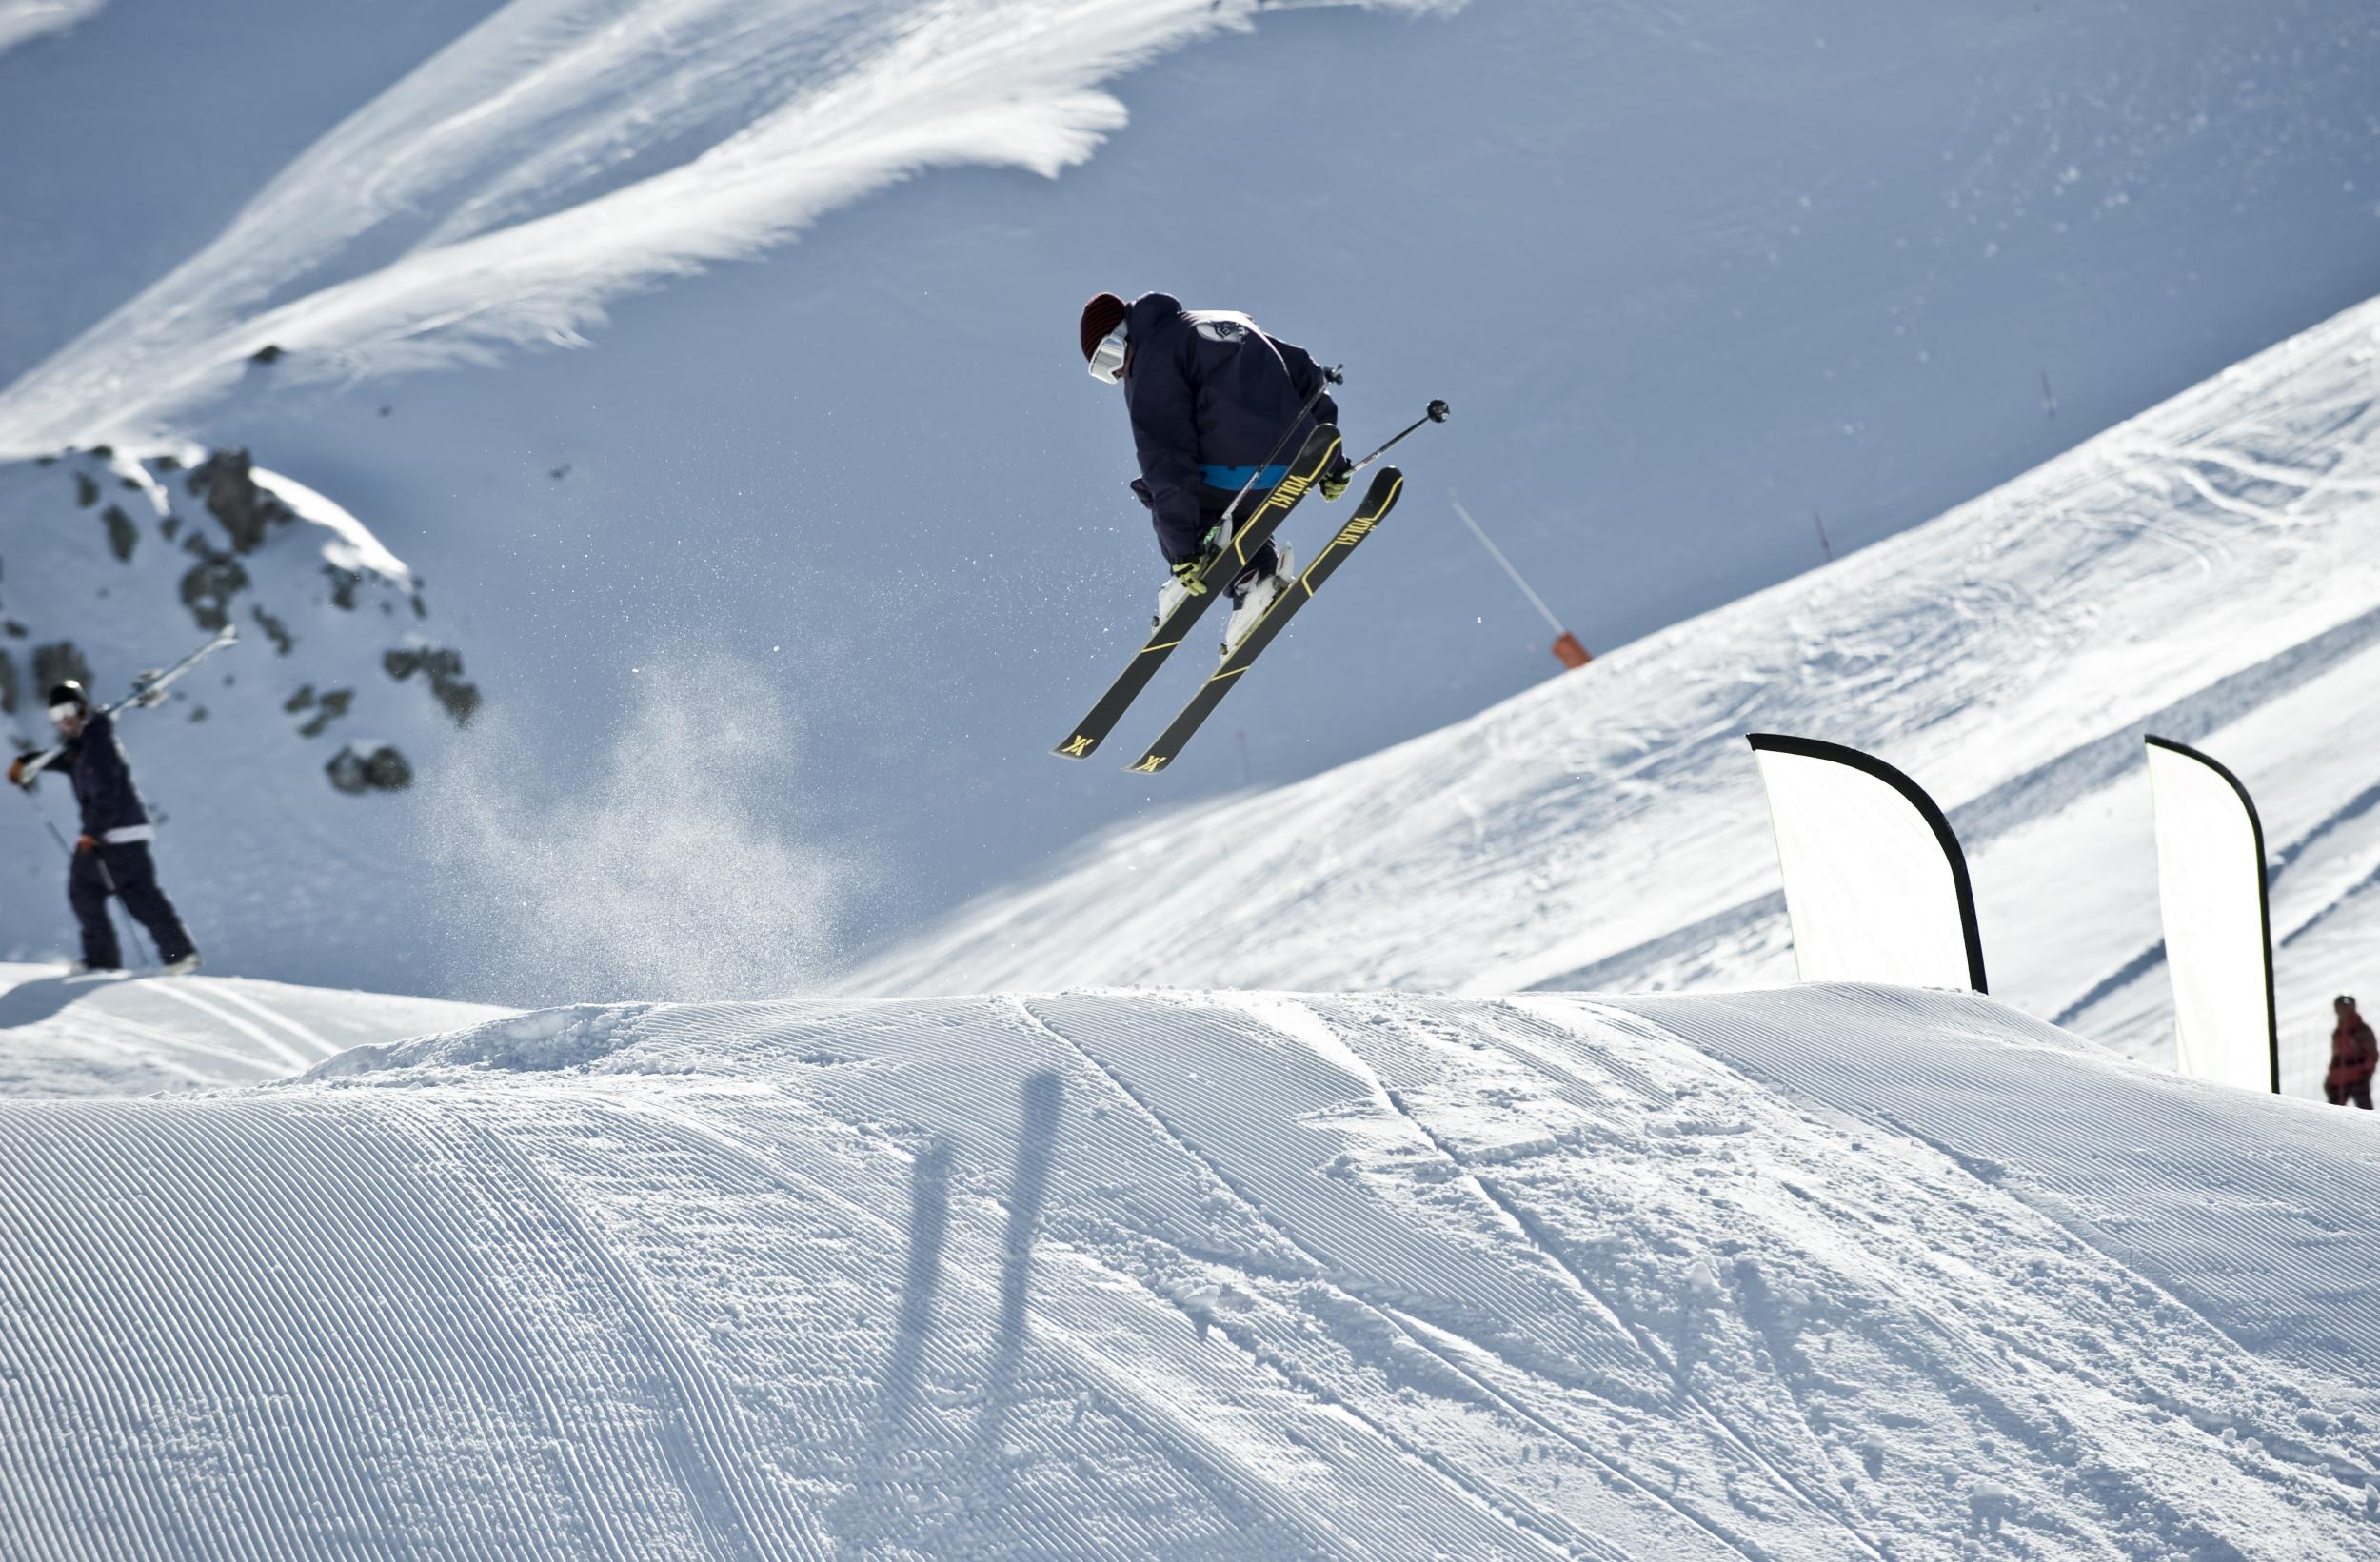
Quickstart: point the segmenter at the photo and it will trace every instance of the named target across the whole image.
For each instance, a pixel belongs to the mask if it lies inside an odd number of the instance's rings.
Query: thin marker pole
[[[1568,631],[1540,597],[1534,590],[1458,498],[1450,493],[1450,499],[1456,512],[1557,635]]]

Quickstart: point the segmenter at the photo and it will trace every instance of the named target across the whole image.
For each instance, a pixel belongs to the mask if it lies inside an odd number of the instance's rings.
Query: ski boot
[[[1180,580],[1170,578],[1160,588],[1157,611],[1152,620],[1152,628],[1160,626],[1192,593]],[[1220,524],[1208,529],[1201,540],[1200,566],[1202,570],[1209,565],[1222,545],[1226,529]]]
[[[1152,629],[1160,626],[1192,593],[1178,580],[1169,577],[1160,589],[1156,611],[1152,619]]]
[[[1234,583],[1230,592],[1232,610],[1225,628],[1220,653],[1227,659],[1261,619],[1272,604],[1294,582],[1291,549],[1287,543],[1275,543],[1276,562],[1273,571],[1261,574],[1252,567]]]

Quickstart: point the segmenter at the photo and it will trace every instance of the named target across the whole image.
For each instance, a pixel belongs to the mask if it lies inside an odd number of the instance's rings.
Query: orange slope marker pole
[[[1450,494],[1454,509],[1484,547],[1554,630],[1557,637],[1549,648],[1565,669],[1575,670],[1591,662],[1592,655],[1572,632],[1567,629],[1492,540],[1456,495]]]

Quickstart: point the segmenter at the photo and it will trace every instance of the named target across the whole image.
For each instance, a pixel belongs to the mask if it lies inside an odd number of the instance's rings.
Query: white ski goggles
[[[61,703],[48,707],[48,713],[52,723],[62,723],[69,719],[84,714],[82,706],[72,703]]]
[[[1091,377],[1104,384],[1115,385],[1121,382],[1127,354],[1125,327],[1121,325],[1101,341],[1092,355],[1088,366]]]

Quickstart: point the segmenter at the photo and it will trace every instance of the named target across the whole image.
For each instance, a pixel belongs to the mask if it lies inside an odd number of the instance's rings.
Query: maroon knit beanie
[[[1081,324],[1081,347],[1086,363],[1092,358],[1099,345],[1124,321],[1127,307],[1123,300],[1111,293],[1102,292],[1090,300],[1083,311]]]

